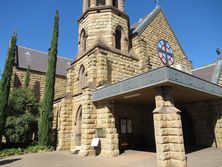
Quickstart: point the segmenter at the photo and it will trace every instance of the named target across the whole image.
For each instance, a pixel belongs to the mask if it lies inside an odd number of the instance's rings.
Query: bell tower
[[[119,50],[123,52],[128,52],[129,44],[129,17],[124,11],[125,0],[83,0],[83,12],[81,16],[78,21],[79,25],[79,36],[78,55],[83,55],[89,50],[93,48],[97,43],[101,42],[106,46],[110,48]]]

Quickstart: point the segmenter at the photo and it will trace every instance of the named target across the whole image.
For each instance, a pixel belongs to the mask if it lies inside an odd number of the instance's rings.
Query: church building
[[[78,21],[79,26],[78,45],[78,53],[74,61],[67,70],[65,89],[65,96],[54,101],[53,120],[53,127],[57,134],[57,150],[71,150],[81,155],[87,156],[94,154],[94,149],[91,145],[93,138],[100,138],[96,154],[113,158],[128,149],[156,151],[157,164],[162,167],[173,166],[186,167],[186,153],[190,148],[199,147],[215,147],[222,148],[222,89],[219,85],[222,77],[220,59],[211,69],[211,75],[209,80],[203,77],[204,69],[192,70],[192,63],[186,55],[159,5],[154,8],[152,12],[131,27],[129,17],[125,11],[125,3],[134,3],[133,1],[117,0],[83,0],[83,11]]]

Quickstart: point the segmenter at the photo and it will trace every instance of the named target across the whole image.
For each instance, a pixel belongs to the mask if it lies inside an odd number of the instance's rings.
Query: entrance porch
[[[134,77],[96,91],[93,95],[93,101],[97,107],[97,115],[99,116],[101,111],[107,116],[106,121],[103,127],[106,131],[106,137],[101,140],[101,144],[102,152],[111,153],[110,155],[117,155],[117,151],[123,152],[128,149],[156,151],[157,162],[158,166],[186,166],[186,162],[185,151],[189,152],[197,148],[216,146],[222,149],[222,136],[220,132],[222,132],[221,108],[222,106],[222,88],[212,83],[203,80],[169,67],[162,67],[162,68]],[[97,117],[99,125],[102,121],[101,117]]]

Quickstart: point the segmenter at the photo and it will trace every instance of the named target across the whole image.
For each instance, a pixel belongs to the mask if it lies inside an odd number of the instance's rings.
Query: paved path
[[[127,152],[115,158],[93,157],[83,157],[76,155],[74,155],[69,152],[55,152],[47,153],[29,154],[20,156],[16,156],[0,159],[0,166],[5,167],[156,167],[155,153],[142,152],[134,151],[127,151]],[[222,167],[222,150],[212,148],[208,148],[197,152],[192,153],[187,155],[188,159],[188,167]]]

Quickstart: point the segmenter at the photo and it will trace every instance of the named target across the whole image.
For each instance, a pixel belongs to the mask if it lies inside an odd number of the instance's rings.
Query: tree
[[[60,12],[56,11],[56,15],[54,21],[54,26],[52,38],[51,43],[51,48],[48,53],[48,67],[46,75],[45,88],[43,99],[41,102],[40,107],[39,129],[39,135],[38,133],[39,139],[39,145],[46,146],[50,146],[54,143],[51,142],[52,122],[52,116],[53,106],[54,94],[55,78],[57,55],[58,50],[57,49],[58,44],[59,28],[59,13]]]
[[[34,94],[32,90],[28,88],[20,88],[16,89],[13,89],[10,94],[8,108],[7,106],[7,111],[6,115],[7,115],[5,127],[4,131],[4,135],[8,144],[19,145],[21,144],[21,146],[26,145],[33,141],[33,136],[37,135],[38,125],[38,103]]]
[[[24,81],[25,88],[28,88],[30,80],[30,64],[27,69],[25,79],[25,83]]]
[[[1,84],[0,89],[1,89],[0,92],[0,144],[2,141],[2,136],[4,131],[6,118],[6,110],[8,103],[8,101],[10,90],[11,81],[13,69],[15,59],[15,55],[17,38],[17,34],[15,33],[14,33],[10,41],[10,44],[8,49],[6,61],[4,69],[2,76]]]

